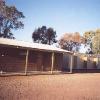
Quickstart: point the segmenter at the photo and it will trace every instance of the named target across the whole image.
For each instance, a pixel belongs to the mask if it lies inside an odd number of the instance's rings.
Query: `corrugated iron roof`
[[[0,45],[12,46],[21,47],[29,49],[35,49],[42,50],[51,51],[65,53],[70,53],[71,55],[72,52],[58,48],[54,46],[45,44],[36,43],[32,43],[23,41],[19,41],[14,39],[15,40],[12,39],[0,38]]]

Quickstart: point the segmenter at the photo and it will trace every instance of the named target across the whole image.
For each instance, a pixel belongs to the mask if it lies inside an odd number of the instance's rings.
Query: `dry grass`
[[[54,75],[42,75],[24,76],[14,76],[4,77],[0,77],[0,100],[100,100],[100,73],[91,73],[89,74],[72,74]]]

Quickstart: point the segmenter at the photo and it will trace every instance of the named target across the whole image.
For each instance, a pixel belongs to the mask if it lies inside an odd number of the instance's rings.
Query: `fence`
[[[93,55],[87,54],[78,54],[78,53],[74,55],[73,60],[73,71],[83,72],[81,71],[85,72],[83,71],[87,72],[85,71],[90,72],[100,72],[100,55],[96,55],[92,54]]]

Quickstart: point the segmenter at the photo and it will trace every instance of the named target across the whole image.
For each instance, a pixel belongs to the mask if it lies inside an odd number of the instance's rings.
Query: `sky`
[[[100,28],[100,0],[6,0],[7,4],[10,5],[15,5],[18,10],[23,12],[23,13],[25,17],[23,20],[24,25],[24,29],[20,29],[15,31],[15,30],[13,31],[14,35],[15,36],[17,40],[22,40],[32,42],[32,34],[35,29],[44,25],[48,27],[52,27],[56,31],[58,38],[58,39],[65,33],[71,33],[78,32],[82,35],[84,32],[92,30],[97,30],[95,29]]]

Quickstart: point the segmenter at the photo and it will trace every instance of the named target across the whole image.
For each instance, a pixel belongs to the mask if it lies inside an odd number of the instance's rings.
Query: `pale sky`
[[[75,32],[79,32],[82,34],[86,31],[93,30],[97,30],[95,29],[100,28],[100,0],[6,0],[8,5],[14,5],[16,6],[18,10],[22,11],[25,16],[25,18],[23,21],[25,26],[23,27],[25,28],[17,31],[13,31],[14,35],[15,36],[17,40],[22,40],[31,42],[32,40],[32,32],[37,28],[42,26],[43,25],[54,28],[55,31],[56,29],[57,35],[58,37],[62,36],[65,33]]]

